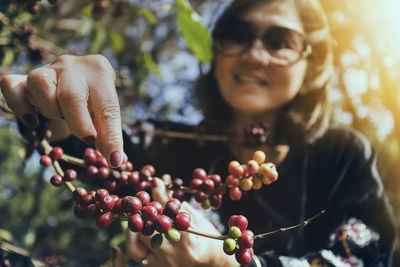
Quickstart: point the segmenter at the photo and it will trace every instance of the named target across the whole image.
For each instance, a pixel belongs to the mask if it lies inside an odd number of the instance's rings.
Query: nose
[[[270,55],[263,45],[261,40],[258,37],[253,43],[248,52],[248,56],[250,60],[262,65],[265,66],[269,65],[271,60],[271,56]]]

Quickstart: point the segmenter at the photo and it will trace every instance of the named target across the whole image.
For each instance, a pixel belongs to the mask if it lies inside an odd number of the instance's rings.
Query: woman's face
[[[263,46],[258,38],[247,52],[237,56],[226,56],[219,53],[215,53],[215,76],[217,80],[221,94],[225,101],[236,111],[248,114],[255,115],[275,110],[290,102],[298,93],[303,82],[307,66],[307,61],[302,59],[289,66],[280,66],[270,63],[268,51]],[[260,36],[272,27],[285,27],[303,33],[303,27],[295,6],[294,1],[273,1],[266,3],[260,3],[252,7],[239,18],[252,24],[257,35]]]

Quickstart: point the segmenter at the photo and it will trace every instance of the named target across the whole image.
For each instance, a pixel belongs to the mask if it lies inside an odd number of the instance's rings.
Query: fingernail
[[[89,135],[91,136],[88,136],[82,139],[89,145],[93,145],[94,144],[96,140],[94,136],[93,135]]]
[[[115,258],[117,254],[117,250],[114,246],[114,248],[112,248],[112,257]]]
[[[120,152],[116,151],[115,151],[111,153],[110,158],[110,162],[113,167],[119,167],[121,165],[122,161],[121,155]]]
[[[24,121],[30,128],[35,128],[39,125],[38,124],[35,118],[30,114],[26,114],[22,117]]]
[[[151,186],[154,188],[158,187],[159,183],[158,185],[158,182],[156,178],[153,178],[151,182]]]

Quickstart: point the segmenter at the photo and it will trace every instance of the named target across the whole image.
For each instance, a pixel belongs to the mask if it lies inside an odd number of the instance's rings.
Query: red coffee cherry
[[[202,185],[202,190],[204,190],[206,192],[213,190],[215,186],[214,181],[211,179],[208,179],[204,180],[204,181]]]
[[[111,225],[112,221],[112,216],[110,212],[105,212],[96,218],[96,225],[100,228],[107,228]]]
[[[128,176],[128,184],[133,185],[137,185],[135,184],[139,183],[140,177],[140,175],[138,171],[133,171],[135,172],[131,172]]]
[[[240,199],[242,196],[242,192],[239,187],[234,187],[230,189],[229,194],[230,198],[234,201],[240,200]]]
[[[114,198],[110,195],[108,195],[101,199],[100,204],[101,208],[105,211],[110,211],[114,208],[115,202]]]
[[[198,178],[193,178],[195,179],[192,179],[190,188],[191,187],[193,189],[200,189],[203,183],[203,180]]]
[[[57,187],[61,186],[63,184],[63,180],[61,176],[57,174],[56,174],[52,176],[50,180],[51,184]]]
[[[101,188],[102,189],[98,189],[95,194],[95,198],[99,203],[105,196],[109,195],[109,194],[108,190]]]
[[[97,160],[97,157],[94,149],[92,148],[86,148],[83,156],[84,160],[87,165],[92,165],[96,164]]]
[[[208,197],[206,193],[202,191],[198,190],[195,194],[194,197],[196,201],[202,203],[206,200],[207,200]]]
[[[81,219],[85,219],[86,217],[86,207],[78,203],[77,203],[74,208],[74,214],[76,218]]]
[[[209,175],[208,178],[212,180],[214,183],[215,187],[219,186],[220,185],[222,180],[220,175],[216,174],[212,174],[214,175]]]
[[[142,217],[141,218],[140,214],[135,214],[131,216],[130,217],[128,220],[128,226],[131,231],[136,232],[142,231],[144,225]]]
[[[101,213],[100,207],[96,204],[89,204],[86,208],[86,216],[89,218],[93,218],[98,217]]]
[[[167,232],[172,226],[172,222],[170,218],[168,216],[164,215],[159,215],[155,221],[155,228],[158,232],[163,233]]]
[[[220,194],[214,194],[208,199],[210,200],[210,204],[213,209],[217,209],[221,207],[222,205],[222,195]]]
[[[123,198],[118,198],[120,199],[116,200],[114,205],[113,212],[119,214],[119,213],[123,213],[124,211],[123,206],[122,202],[123,204]]]
[[[73,199],[78,202],[80,202],[83,198],[84,197],[87,195],[87,192],[85,188],[81,187],[76,187],[73,193]]]
[[[141,202],[143,206],[144,206],[150,203],[151,198],[149,194],[145,191],[139,191],[136,195],[137,198],[140,199]]]
[[[164,208],[164,212],[163,213],[172,219],[176,217],[176,216],[179,212],[180,208],[180,203],[178,204],[177,202],[169,200],[166,204]]]
[[[42,157],[41,155],[40,164],[41,166],[45,167],[49,167],[52,163],[52,159],[47,155],[43,155]]]
[[[154,176],[156,171],[155,170],[154,166],[147,164],[149,165],[146,165],[142,167],[142,171],[149,171],[150,175],[150,176]]]
[[[251,259],[253,255],[253,253],[251,249],[240,249],[235,253],[235,257],[239,264],[243,265],[248,264],[251,262]]]
[[[186,200],[186,195],[184,191],[179,189],[177,190],[175,190],[172,196],[172,197],[177,199],[181,201],[182,202]]]
[[[178,230],[183,231],[189,228],[191,220],[191,218],[189,214],[185,212],[179,212],[177,216],[175,217],[174,222],[174,227]]]
[[[243,231],[247,228],[248,224],[248,221],[246,217],[242,215],[232,215],[228,223],[229,227],[236,226],[242,231]]]
[[[155,207],[157,211],[158,214],[162,214],[163,212],[163,208],[162,204],[156,201],[153,201],[151,202],[147,205]]]
[[[241,235],[238,239],[239,248],[242,249],[249,248],[253,247],[254,243],[254,234],[252,231],[248,230],[244,230]]]
[[[144,221],[149,221],[147,220],[153,221],[157,218],[158,214],[157,210],[154,206],[148,205],[142,208],[142,216]]]
[[[110,169],[107,167],[102,167],[98,169],[98,171],[97,175],[98,179],[102,180],[106,180],[110,175]]]
[[[142,203],[139,198],[131,196],[127,196],[123,198],[122,206],[125,212],[131,213],[135,213],[139,212],[142,208]]]
[[[60,147],[54,147],[50,153],[50,157],[54,160],[57,160],[61,158],[64,152],[62,148]]]
[[[73,169],[69,169],[65,171],[63,179],[66,181],[71,182],[77,179],[78,175],[76,171]]]
[[[141,229],[142,234],[146,236],[150,236],[154,233],[155,229],[155,223],[151,221],[146,221],[144,224],[142,231]]]
[[[201,168],[196,168],[193,173],[193,178],[197,178],[203,180],[207,179],[207,174],[205,170]]]

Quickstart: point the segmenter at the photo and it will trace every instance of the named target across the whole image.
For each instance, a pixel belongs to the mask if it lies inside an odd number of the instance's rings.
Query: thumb
[[[124,254],[121,248],[117,247],[114,247],[112,253],[113,253],[112,266],[115,267],[126,267],[129,266],[125,264]]]
[[[164,207],[168,200],[170,199],[164,182],[161,179],[154,177],[152,183],[152,195],[154,200],[160,202]]]

